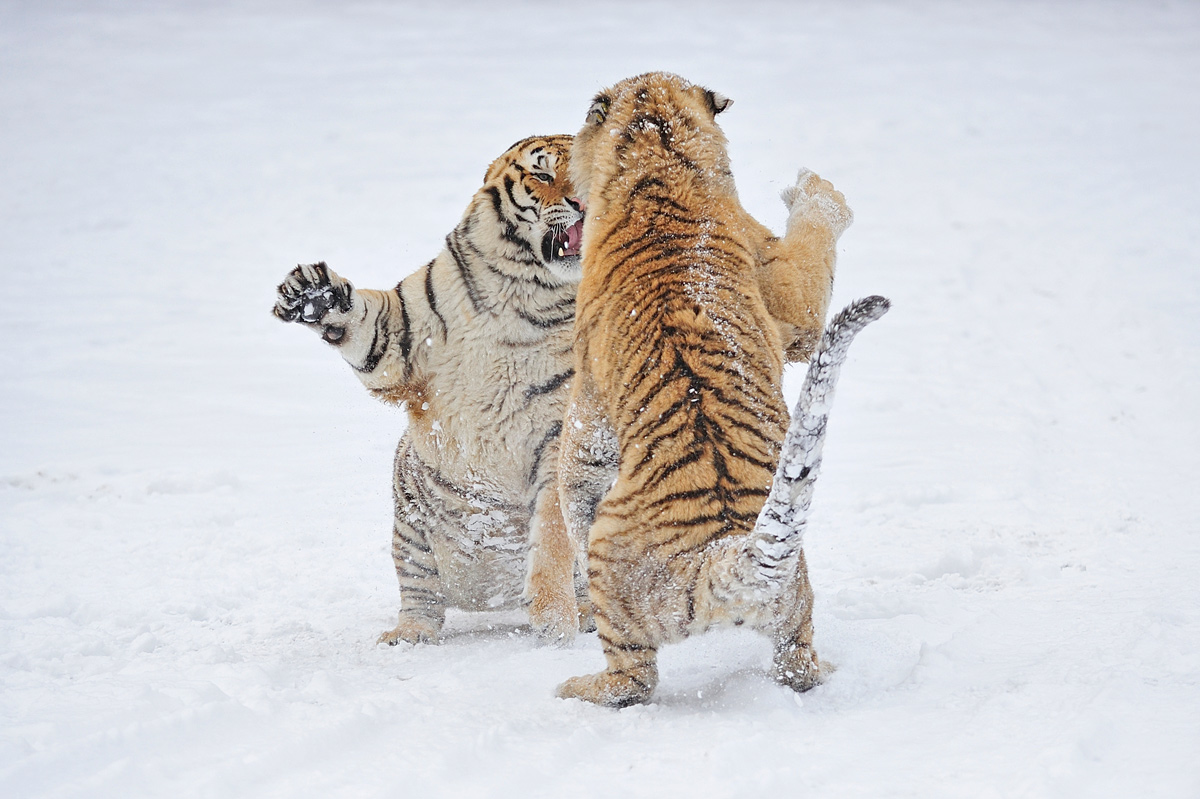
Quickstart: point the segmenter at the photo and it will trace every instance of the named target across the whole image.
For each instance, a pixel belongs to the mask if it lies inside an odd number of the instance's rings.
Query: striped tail
[[[878,295],[854,301],[836,315],[826,328],[818,348],[812,359],[785,439],[770,493],[752,531],[738,546],[735,560],[723,581],[727,591],[758,596],[773,594],[789,582],[797,564],[816,480],[819,472],[828,416],[838,378],[849,347],[857,333],[888,311],[891,301]]]

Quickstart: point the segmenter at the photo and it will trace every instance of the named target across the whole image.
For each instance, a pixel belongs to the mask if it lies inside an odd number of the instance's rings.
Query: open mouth
[[[582,236],[583,219],[581,219],[572,225],[562,230],[553,230],[544,237],[542,246],[544,261],[551,261],[579,255]]]

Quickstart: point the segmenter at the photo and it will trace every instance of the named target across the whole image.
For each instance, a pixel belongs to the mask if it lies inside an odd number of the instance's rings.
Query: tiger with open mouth
[[[304,324],[335,347],[373,396],[406,407],[410,425],[398,444],[394,470],[393,559],[402,595],[397,625],[380,636],[380,642],[437,642],[448,605],[481,611],[527,605],[532,626],[548,640],[570,640],[578,627],[590,630],[591,620],[582,563],[586,543],[566,534],[557,481],[564,412],[575,373],[573,351],[576,292],[580,282],[584,207],[567,173],[571,135],[524,138],[495,160],[440,254],[390,290],[359,290],[323,263],[296,266],[279,287],[273,313],[282,320]],[[756,226],[755,282],[790,359],[806,359],[815,345],[824,316],[833,255],[822,238],[809,250]],[[567,494],[605,490],[617,465],[605,441],[591,442],[575,436]],[[591,518],[597,498],[574,506],[574,516]],[[791,302],[797,292],[814,299],[811,304]],[[813,260],[827,263],[828,269],[811,269]]]
[[[559,507],[556,477],[563,408],[573,371],[571,348],[583,213],[567,174],[570,135],[524,138],[495,160],[440,254],[390,290],[359,290],[323,263],[298,266],[279,287],[274,312],[280,319],[307,325],[336,347],[366,388],[381,400],[406,406],[409,423],[395,454],[393,558],[402,596],[397,625],[380,636],[380,642],[437,642],[448,606],[491,611],[527,604],[532,626],[547,639],[570,640],[580,623],[575,586],[575,555]]]

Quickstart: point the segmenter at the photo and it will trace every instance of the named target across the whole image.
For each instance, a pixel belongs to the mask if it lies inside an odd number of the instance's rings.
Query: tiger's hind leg
[[[570,678],[557,687],[557,696],[564,699],[577,698],[605,706],[620,708],[648,701],[658,683],[657,650],[653,645],[635,643],[613,628],[598,610],[595,616],[598,633],[603,646],[607,667],[603,672]]]
[[[577,698],[610,707],[623,707],[647,701],[658,683],[657,655],[658,641],[645,625],[644,608],[639,607],[644,594],[637,586],[645,586],[645,574],[634,575],[631,571],[645,565],[644,561],[632,564],[627,559],[627,553],[617,553],[604,534],[612,530],[602,515],[598,524],[600,535],[593,527],[589,550],[589,585],[597,630],[608,667],[600,673],[570,678],[560,685],[556,694],[561,698]]]
[[[812,621],[813,593],[808,578],[803,552],[799,552],[794,582],[778,601],[774,616],[774,625],[767,631],[773,639],[773,676],[776,681],[801,693],[816,687],[822,680],[822,667],[813,645],[813,626]]]
[[[394,484],[394,500],[395,514],[392,543],[392,554],[401,593],[401,606],[397,625],[379,636],[378,643],[395,645],[403,641],[411,643],[437,643],[445,618],[446,598],[433,549],[427,534],[432,517],[428,502],[421,502],[424,495],[417,472],[422,468],[420,462],[402,438],[396,457]]]
[[[445,601],[435,559],[426,539],[419,529],[397,518],[394,524],[392,553],[401,592],[401,606],[397,625],[379,636],[378,643],[395,645],[401,642],[418,643],[437,643],[445,618]]]

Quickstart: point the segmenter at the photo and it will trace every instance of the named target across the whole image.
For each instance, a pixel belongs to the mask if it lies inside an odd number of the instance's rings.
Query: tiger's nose
[[[582,199],[576,198],[568,197],[564,199],[571,207],[582,214],[586,209],[586,205]]]

